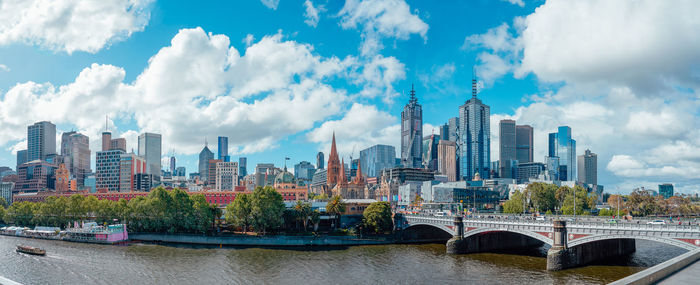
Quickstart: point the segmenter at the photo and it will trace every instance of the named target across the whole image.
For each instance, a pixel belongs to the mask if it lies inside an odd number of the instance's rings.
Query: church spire
[[[359,184],[360,183],[364,180],[362,173],[361,160],[358,160],[357,171],[355,179],[355,183]]]
[[[344,159],[342,159],[340,165],[340,170],[338,176],[338,183],[347,183],[347,177],[345,171],[344,163]]]

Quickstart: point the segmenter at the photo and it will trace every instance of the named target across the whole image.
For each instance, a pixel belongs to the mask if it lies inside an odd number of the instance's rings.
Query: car
[[[445,216],[445,213],[443,212],[437,212],[436,211],[435,216],[440,217]]]
[[[546,220],[544,216],[539,216],[535,218],[537,219],[535,220],[540,221],[545,221]]]
[[[606,221],[606,223],[611,224],[615,224],[619,223],[618,221],[614,219],[609,219],[611,220]]]
[[[655,220],[647,222],[647,224],[656,225],[662,225],[666,224],[666,221],[662,220]]]

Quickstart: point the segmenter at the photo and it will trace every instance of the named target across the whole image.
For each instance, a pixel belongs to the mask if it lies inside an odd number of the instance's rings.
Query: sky
[[[498,123],[502,118],[533,126],[535,161],[543,161],[547,150],[547,134],[563,124],[571,127],[579,156],[587,149],[598,154],[598,180],[609,193],[627,193],[639,186],[654,189],[661,183],[674,183],[677,192],[700,193],[700,132],[698,125],[700,102],[700,6],[694,1],[570,1],[514,0],[492,1],[317,0],[177,1],[131,0],[97,1],[49,0],[11,0],[0,3],[0,165],[15,166],[17,150],[26,148],[27,125],[47,119],[57,125],[57,144],[63,131],[77,130],[89,136],[94,158],[108,116],[108,128],[114,136],[127,138],[127,148],[137,150],[137,135],[145,131],[163,134],[163,160],[173,154],[188,173],[196,172],[198,156],[206,139],[215,153],[217,136],[228,136],[231,160],[247,156],[249,170],[258,163],[293,164],[306,160],[314,163],[318,150],[328,154],[333,131],[342,158],[359,157],[359,150],[377,144],[400,145],[400,113],[412,87],[423,107],[424,134],[438,133],[437,127],[458,114],[458,109],[471,95],[471,77],[475,69],[479,83],[479,98],[491,107],[491,161],[498,159]]]

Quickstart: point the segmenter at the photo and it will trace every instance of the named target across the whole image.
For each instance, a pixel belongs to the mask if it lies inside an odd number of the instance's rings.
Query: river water
[[[672,246],[641,240],[637,240],[637,252],[627,259],[607,264],[600,264],[556,272],[546,272],[545,248],[515,254],[495,253],[485,253],[461,255],[447,255],[443,244],[361,246],[345,248],[327,248],[323,250],[236,248],[207,248],[179,247],[148,244],[133,244],[126,246],[116,246],[89,244],[0,236],[0,275],[25,284],[298,284],[522,284],[607,283],[621,278],[681,254],[686,251]],[[17,243],[45,248],[48,255],[42,257],[15,253]]]

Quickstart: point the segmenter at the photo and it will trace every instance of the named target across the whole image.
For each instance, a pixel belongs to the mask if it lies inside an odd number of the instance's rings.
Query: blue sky
[[[257,163],[284,164],[284,157],[291,157],[291,164],[304,160],[315,162],[316,151],[329,151],[330,135],[335,130],[342,157],[358,156],[361,149],[377,143],[399,145],[399,117],[412,83],[424,111],[425,135],[457,114],[457,108],[469,97],[472,66],[476,66],[481,88],[479,97],[491,106],[492,160],[498,158],[498,119],[511,118],[535,128],[535,160],[541,162],[546,151],[546,135],[560,125],[571,125],[580,155],[587,147],[599,155],[599,182],[612,192],[629,192],[632,188],[670,182],[683,192],[698,193],[700,172],[700,133],[697,129],[700,47],[694,15],[699,8],[685,1],[578,2],[550,1],[465,1],[447,2],[388,0],[354,1],[162,1],[135,0],[110,2],[30,1],[0,7],[0,165],[15,166],[14,152],[26,144],[26,125],[48,119],[57,124],[59,132],[77,129],[90,136],[93,155],[100,143],[98,135],[104,128],[104,115],[109,115],[111,131],[127,138],[127,148],[136,148],[136,136],[143,131],[163,133],[163,157],[174,151],[179,165],[194,173],[205,136],[215,151],[216,135],[229,136],[231,157],[247,156],[249,170]]]

